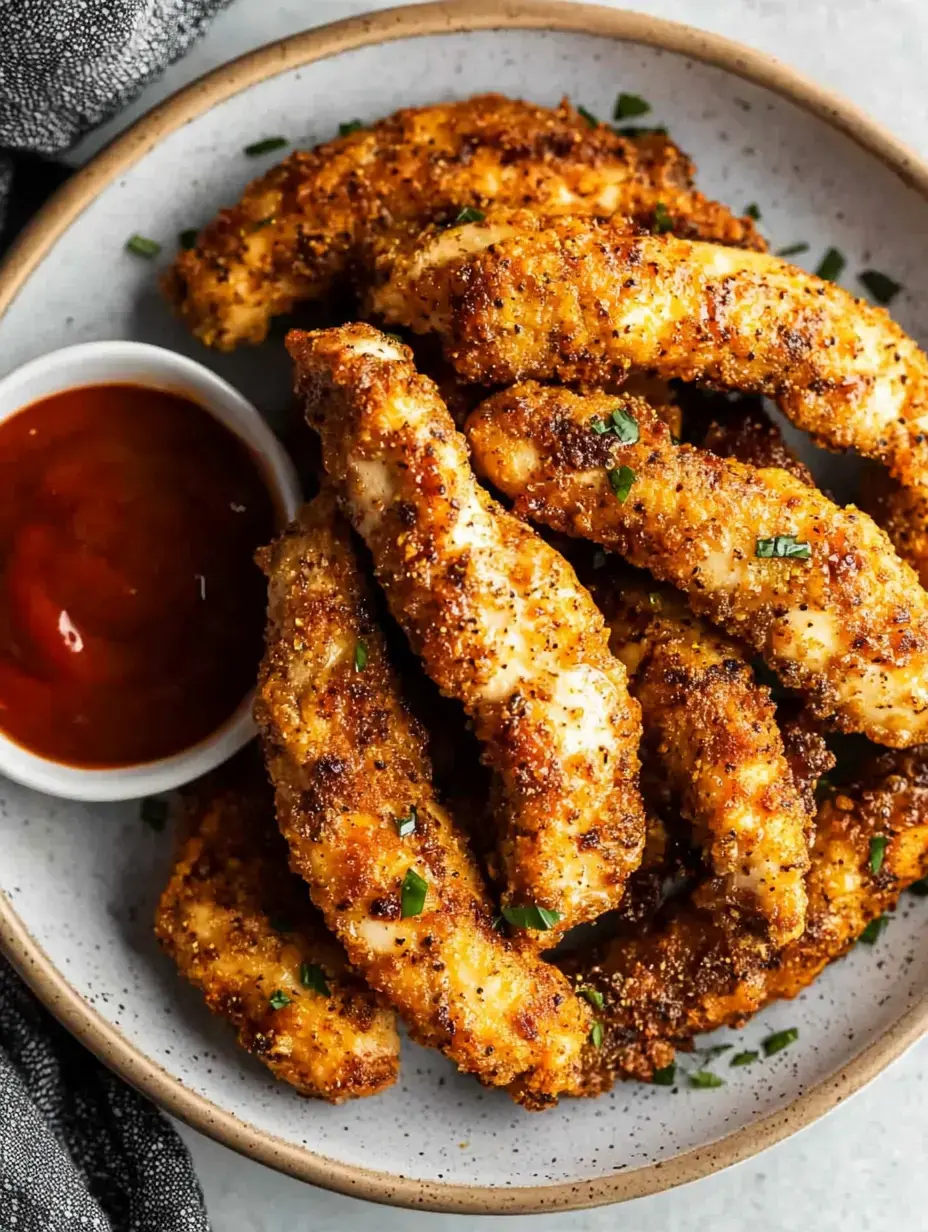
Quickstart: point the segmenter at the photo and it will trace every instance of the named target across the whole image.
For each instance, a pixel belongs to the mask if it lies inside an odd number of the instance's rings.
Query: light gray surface
[[[636,1202],[617,1210],[506,1220],[506,1226],[557,1229],[647,1228],[651,1232],[736,1231],[748,1226],[757,1232],[789,1232],[802,1228],[868,1232],[927,1225],[928,1180],[922,1163],[928,1142],[923,1073],[928,1044],[922,1044],[854,1100],[852,1105],[756,1160],[689,1188]],[[921,0],[835,0],[819,4],[793,0],[653,0],[636,8],[713,29],[768,51],[847,95],[923,153],[928,155],[928,94],[924,89],[922,50],[928,36],[928,6]],[[364,1232],[422,1227],[453,1230],[502,1226],[503,1220],[431,1216],[376,1208],[310,1188],[249,1163],[185,1130],[198,1165],[217,1232],[271,1232],[293,1228],[334,1229]],[[260,43],[304,27],[375,7],[368,3],[236,0],[197,49],[144,97],[122,123],[192,77]]]

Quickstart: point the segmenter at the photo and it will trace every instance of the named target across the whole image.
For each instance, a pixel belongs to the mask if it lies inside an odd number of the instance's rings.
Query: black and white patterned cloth
[[[40,1006],[9,966],[0,957],[0,1232],[209,1232],[202,1194],[185,1147],[169,1122],[149,1102],[102,1066]],[[53,159],[91,128],[115,112],[201,35],[210,17],[230,0],[0,0],[0,247],[69,172]]]

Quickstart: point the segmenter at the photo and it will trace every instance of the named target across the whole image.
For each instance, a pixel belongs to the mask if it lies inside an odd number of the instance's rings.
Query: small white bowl
[[[132,384],[165,390],[189,397],[238,437],[254,456],[280,513],[288,520],[294,516],[302,497],[293,464],[255,407],[223,379],[193,360],[163,348],[129,341],[100,341],[60,349],[27,364],[0,380],[0,423],[44,397],[80,386],[103,384]],[[197,778],[228,759],[255,735],[251,692],[219,729],[192,747],[166,758],[127,767],[91,769],[70,766],[36,755],[0,733],[0,774],[39,791],[73,800],[108,801],[132,799],[167,791]]]

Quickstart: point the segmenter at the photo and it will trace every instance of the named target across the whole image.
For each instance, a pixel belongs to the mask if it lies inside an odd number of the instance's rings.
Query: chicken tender
[[[359,569],[347,525],[337,517],[333,498],[324,491],[261,559],[269,578],[269,618],[266,654],[260,674],[256,716],[263,733],[266,761],[275,788],[278,823],[289,845],[291,865],[308,883],[312,899],[364,978],[399,1011],[415,1040],[443,1051],[460,1068],[489,1085],[505,1087],[524,1105],[540,1109],[574,1086],[579,1059],[590,1028],[589,1014],[558,971],[494,930],[494,911],[466,842],[435,797],[424,734],[403,703],[374,614],[373,599]]]
[[[349,133],[309,151],[297,152],[248,186],[239,204],[224,210],[200,232],[195,247],[179,254],[166,283],[167,293],[194,334],[205,344],[224,350],[264,340],[272,317],[290,311],[299,302],[323,297],[369,237],[389,227],[453,221],[462,209],[478,210],[495,199],[511,205],[537,204],[555,212],[569,210],[609,215],[618,211],[646,227],[671,210],[681,233],[759,248],[763,243],[751,219],[737,217],[692,189],[692,164],[667,138],[657,135],[631,140],[616,136],[607,125],[592,126],[565,102],[556,111],[491,94],[462,101],[400,111],[370,127]]]
[[[900,557],[911,565],[916,572],[923,587],[928,588],[928,489],[903,487],[886,472],[868,475],[861,491],[861,504],[887,533]]]
[[[239,1043],[299,1092],[335,1103],[380,1092],[395,1081],[399,1067],[399,1042],[393,1014],[350,968],[344,953],[310,903],[304,883],[288,871],[286,846],[276,826],[272,792],[258,760],[247,756],[230,771],[226,769],[200,785],[189,806],[189,831],[156,912],[156,935],[184,977],[202,991],[211,1010],[237,1028]]]
[[[698,1034],[725,1025],[740,1025],[745,1018],[772,1000],[795,996],[855,943],[868,924],[893,907],[904,888],[928,874],[928,748],[881,757],[855,786],[840,789],[820,805],[808,884],[808,922],[804,934],[765,961],[746,941],[688,902],[671,903],[665,922],[644,936],[617,938],[592,959],[574,956],[570,963],[580,986],[596,989],[603,996],[604,1047],[588,1054],[587,1095],[609,1088],[615,1076],[647,1078],[672,1060],[674,1048]]]
[[[760,399],[750,398],[729,399],[721,396],[709,396],[703,400],[701,422],[694,425],[696,431],[687,431],[687,439],[719,457],[731,458],[758,468],[778,468],[788,472],[808,486],[816,486],[811,472],[787,443],[779,427],[764,411]],[[690,417],[687,407],[688,427]]]
[[[620,573],[594,586],[593,593],[610,626],[612,651],[626,664],[633,692],[641,705],[645,739],[705,850],[712,875],[699,890],[698,901],[728,912],[733,924],[758,932],[777,948],[801,934],[805,923],[806,895],[804,878],[809,865],[806,832],[810,819],[788,763],[769,690],[757,684],[740,646],[693,615],[675,593],[648,587]]]
[[[476,468],[516,503],[517,512],[560,531],[592,539],[685,592],[691,607],[758,652],[788,687],[801,690],[818,716],[833,715],[837,725],[893,747],[907,747],[928,736],[928,597],[909,566],[897,558],[885,533],[853,505],[840,509],[819,492],[779,469],[758,469],[685,445],[674,445],[667,429],[646,402],[602,393],[584,395],[528,381],[487,399],[467,423]]]
[[[355,325],[308,334],[290,333],[288,340],[309,422],[320,432],[325,465],[359,534],[366,540],[392,612],[442,692],[464,703],[499,785],[500,852],[507,883],[504,913],[513,926],[535,930],[536,940],[553,943],[558,933],[618,905],[628,874],[640,863],[645,824],[637,783],[640,713],[627,691],[624,667],[610,654],[603,618],[567,561],[524,524],[503,510],[477,483],[470,468],[466,441],[457,431],[432,382],[416,373],[407,348],[367,325]]]

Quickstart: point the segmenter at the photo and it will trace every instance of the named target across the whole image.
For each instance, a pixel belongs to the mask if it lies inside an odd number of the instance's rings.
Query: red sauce
[[[73,765],[111,767],[153,760],[180,751],[210,734],[229,717],[252,686],[261,651],[266,589],[252,553],[272,536],[276,519],[273,500],[247,447],[203,409],[180,395],[134,386],[102,385],[74,389],[37,402],[0,424],[0,730],[39,755]]]

